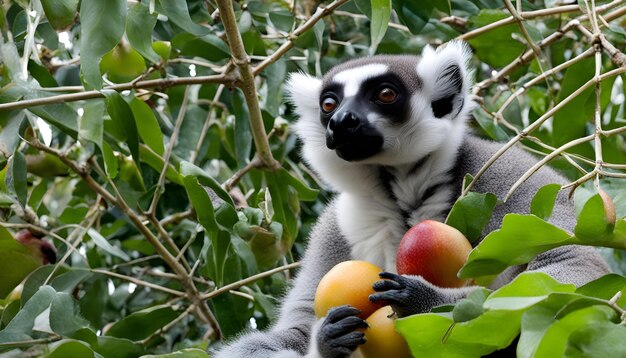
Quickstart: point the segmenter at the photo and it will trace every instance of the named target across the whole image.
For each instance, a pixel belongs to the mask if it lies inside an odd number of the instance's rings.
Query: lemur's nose
[[[357,132],[361,125],[361,121],[358,115],[351,111],[345,111],[347,112],[338,113],[331,118],[328,124],[326,133],[327,145],[329,149],[334,149],[350,141],[352,135]]]

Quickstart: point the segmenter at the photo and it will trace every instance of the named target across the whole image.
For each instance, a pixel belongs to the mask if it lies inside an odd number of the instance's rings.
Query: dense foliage
[[[296,138],[289,130],[295,114],[282,95],[285,78],[295,70],[319,76],[332,65],[350,58],[377,53],[418,53],[428,44],[435,46],[456,38],[468,41],[474,52],[476,109],[471,127],[477,134],[525,148],[537,154],[537,168],[549,164],[561,170],[572,182],[565,186],[547,186],[536,194],[530,215],[510,214],[499,231],[487,236],[460,274],[485,282],[508,266],[527,262],[544,250],[573,243],[600,246],[616,272],[623,273],[626,232],[626,146],[625,142],[626,2],[581,0],[576,3],[556,1],[442,0],[229,1],[225,0],[6,0],[0,9],[0,356],[73,356],[132,357],[183,350],[182,356],[196,357],[245,329],[265,329],[275,317],[276,308],[303,251],[308,230],[332,194],[300,160]],[[498,291],[479,290],[453,307],[400,320],[398,326],[414,352],[427,356],[479,356],[507,346],[519,335],[518,356],[626,356],[625,277],[612,274],[578,289],[537,273],[527,273]],[[498,198],[472,193],[470,177],[464,194],[447,220],[471,238],[478,237]],[[580,213],[574,234],[547,223],[557,191],[570,191]],[[600,188],[615,202],[615,214],[609,212]]]

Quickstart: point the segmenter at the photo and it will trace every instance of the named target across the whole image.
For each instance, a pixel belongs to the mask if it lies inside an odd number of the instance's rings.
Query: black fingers
[[[322,327],[322,333],[329,338],[339,338],[359,328],[367,328],[368,326],[366,322],[362,319],[358,317],[354,316],[350,316],[342,319],[337,322],[326,324]]]
[[[387,291],[372,294],[368,297],[370,301],[375,302],[381,301],[387,304],[400,304],[404,302],[405,298],[401,291],[395,290]]]
[[[331,308],[328,312],[326,316],[326,321],[332,323],[336,322],[346,317],[355,316],[362,312],[358,309],[348,305],[342,305],[344,306],[339,306]]]
[[[378,291],[399,290],[405,287],[401,284],[395,281],[389,280],[382,280],[375,282],[373,285],[374,291]]]
[[[388,272],[381,272],[380,274],[379,272],[379,277],[385,279],[392,280],[401,284],[406,285],[406,283],[408,279],[407,278],[400,275]]]
[[[325,358],[344,358],[350,356],[357,347],[365,342],[364,333],[357,330],[369,327],[366,322],[357,316],[362,311],[350,306],[346,305],[333,308],[329,310],[324,321],[321,326],[317,337],[318,347],[321,355]]]
[[[333,344],[338,347],[346,347],[353,351],[359,345],[364,344],[366,340],[363,332],[355,331],[337,338]]]

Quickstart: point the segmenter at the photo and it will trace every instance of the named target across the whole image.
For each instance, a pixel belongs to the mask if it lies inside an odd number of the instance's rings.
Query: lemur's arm
[[[322,357],[326,358],[345,357],[363,340],[362,332],[354,332],[355,328],[363,326],[364,322],[355,315],[354,309],[343,307],[335,310],[322,320],[317,321],[313,308],[313,302],[317,285],[325,273],[338,263],[350,259],[350,248],[341,234],[336,222],[334,205],[330,204],[319,218],[311,233],[308,246],[303,259],[301,267],[288,294],[283,301],[278,320],[272,328],[263,332],[249,332],[233,342],[217,353],[216,358],[251,358]]]

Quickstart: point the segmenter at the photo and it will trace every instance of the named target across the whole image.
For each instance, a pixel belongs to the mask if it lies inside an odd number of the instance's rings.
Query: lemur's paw
[[[357,347],[365,342],[364,333],[356,330],[359,328],[368,328],[367,322],[357,316],[361,311],[351,306],[346,305],[333,308],[329,310],[319,330],[317,338],[318,348],[321,355],[326,358],[341,358],[348,357]]]

